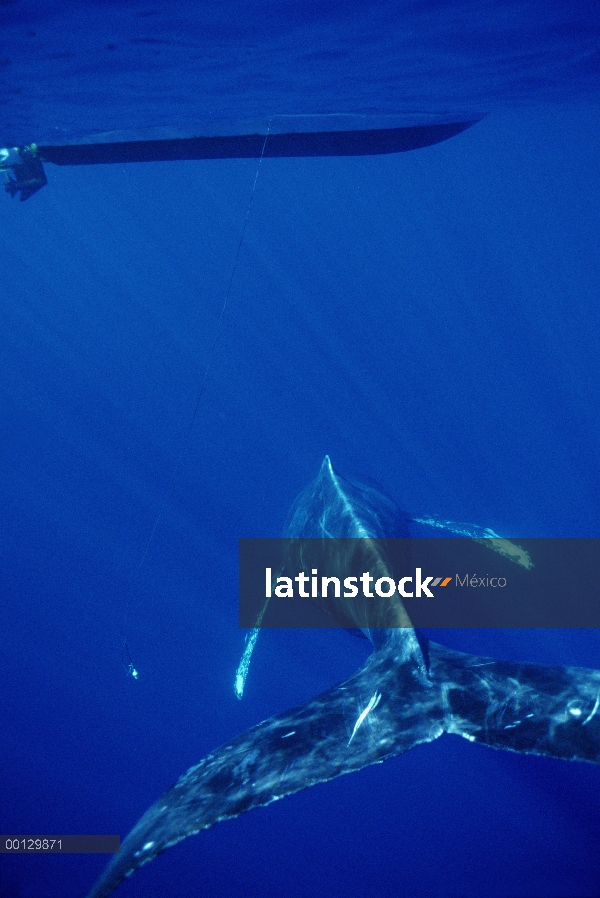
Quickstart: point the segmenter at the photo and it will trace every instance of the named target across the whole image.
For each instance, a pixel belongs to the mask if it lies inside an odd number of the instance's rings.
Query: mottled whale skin
[[[366,631],[375,648],[364,666],[349,679],[304,704],[261,723],[214,751],[184,774],[140,819],[87,897],[104,898],[137,869],[174,844],[213,825],[306,788],[384,761],[449,732],[497,749],[600,764],[600,671],[503,661],[456,652],[418,637],[412,628],[404,626]],[[326,456],[317,479],[297,498],[285,534],[297,537],[362,537],[367,539],[402,534],[402,516],[392,501],[377,491],[338,476]],[[348,721],[357,721],[349,734]]]

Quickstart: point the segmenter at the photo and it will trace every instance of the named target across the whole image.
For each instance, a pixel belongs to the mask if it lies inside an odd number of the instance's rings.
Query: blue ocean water
[[[192,5],[66,5],[59,15],[49,3],[5,4],[7,87],[0,143],[67,140],[102,131],[221,127],[280,115],[487,113],[477,125],[444,143],[400,155],[338,159],[264,159],[46,169],[50,185],[22,205],[7,198],[0,205],[4,245],[1,374],[2,407],[2,693],[0,825],[2,832],[127,833],[146,807],[195,761],[256,722],[309,698],[354,672],[366,656],[366,645],[342,632],[266,632],[260,637],[242,703],[232,689],[245,634],[237,628],[237,538],[278,535],[293,499],[315,476],[326,452],[340,472],[373,479],[407,511],[469,521],[511,536],[598,536],[600,484],[598,374],[599,192],[598,13],[593,4],[295,4],[241,4],[226,22],[207,4],[203,22]],[[117,893],[125,896],[398,896],[590,896],[600,894],[598,838],[600,772],[596,767],[500,753],[448,736],[391,761],[303,792],[189,839],[135,874]],[[462,650],[545,663],[599,667],[599,634],[588,630],[436,633],[439,642]],[[0,858],[0,893],[25,898],[74,898],[87,892],[106,859],[75,854],[60,858]],[[123,630],[139,680],[128,677],[122,655]],[[192,429],[188,432],[207,366],[208,374]],[[195,86],[186,75],[191,66],[203,76]]]

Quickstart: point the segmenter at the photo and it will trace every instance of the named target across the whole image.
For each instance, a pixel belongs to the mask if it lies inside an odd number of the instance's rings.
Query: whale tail
[[[122,880],[170,846],[213,825],[307,788],[393,757],[449,732],[494,748],[600,764],[600,671],[511,662],[463,654],[416,636],[398,596],[386,607],[386,618],[398,623],[384,629],[379,618],[369,619],[363,606],[344,607],[344,613],[371,638],[375,649],[361,669],[349,679],[296,708],[266,720],[213,752],[185,773],[140,819],[87,898],[107,898]],[[378,538],[397,535],[403,520],[393,502],[375,490],[337,476],[327,456],[316,481],[298,498],[286,530],[292,552],[304,552],[312,540],[327,546],[329,537],[362,539],[370,563],[385,569],[386,559]],[[322,607],[335,617],[339,610],[334,600],[321,600]],[[512,548],[509,544],[499,546],[504,554]]]
[[[122,880],[170,846],[213,825],[306,788],[387,760],[449,732],[498,749],[600,763],[600,671],[514,663],[463,654],[429,643],[429,672],[426,680],[411,658],[405,661],[394,630],[381,648],[375,650],[361,669],[349,679],[300,706],[261,723],[210,754],[178,780],[142,817],[87,898],[107,898]]]

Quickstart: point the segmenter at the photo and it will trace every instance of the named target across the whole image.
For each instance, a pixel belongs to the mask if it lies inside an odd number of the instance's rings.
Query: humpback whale
[[[312,786],[393,757],[449,733],[496,749],[600,764],[600,670],[512,662],[462,653],[427,640],[412,628],[397,596],[397,605],[387,611],[398,624],[382,628],[379,620],[365,620],[358,609],[350,612],[374,647],[365,665],[347,680],[298,707],[268,719],[212,752],[189,770],[144,813],[87,897],[105,898],[135,870],[180,841],[218,823]],[[409,519],[380,491],[337,475],[326,456],[316,480],[296,499],[284,535],[294,539],[360,538],[374,552],[378,538],[406,535]],[[334,603],[325,609],[336,617]],[[385,567],[383,554],[377,561]]]

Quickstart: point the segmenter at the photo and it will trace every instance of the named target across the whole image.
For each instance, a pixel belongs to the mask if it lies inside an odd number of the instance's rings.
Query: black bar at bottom
[[[18,835],[0,835],[0,854],[62,854],[83,853],[114,854],[120,852],[120,835]]]

